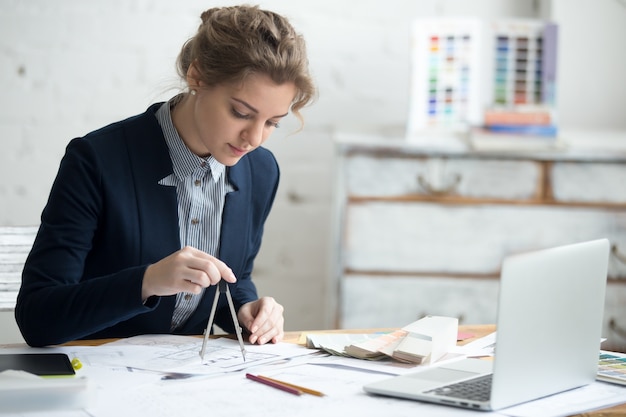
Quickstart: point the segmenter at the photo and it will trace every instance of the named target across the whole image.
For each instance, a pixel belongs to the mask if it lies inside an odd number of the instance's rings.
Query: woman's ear
[[[194,61],[189,67],[187,71],[186,80],[189,87],[190,88],[198,88],[201,84],[201,79],[199,71],[198,71],[196,66],[196,62]]]

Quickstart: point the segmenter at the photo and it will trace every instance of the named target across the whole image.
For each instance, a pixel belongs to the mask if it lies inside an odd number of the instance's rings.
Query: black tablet
[[[67,355],[63,353],[0,353],[0,371],[9,370],[20,370],[41,376],[66,376],[75,375],[74,369]]]

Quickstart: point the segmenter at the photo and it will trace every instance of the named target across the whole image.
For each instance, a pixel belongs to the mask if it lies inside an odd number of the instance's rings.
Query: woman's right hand
[[[142,297],[144,301],[151,296],[165,296],[172,295],[182,292],[197,294],[204,288],[218,283],[222,278],[229,283],[236,283],[236,278],[230,268],[222,261],[204,252],[190,246],[186,247],[149,266],[144,275],[142,287]]]

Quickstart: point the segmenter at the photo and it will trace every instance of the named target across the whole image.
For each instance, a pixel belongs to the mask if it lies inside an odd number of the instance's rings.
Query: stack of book
[[[490,108],[485,111],[483,126],[471,129],[468,135],[468,140],[471,147],[476,150],[558,150],[564,145],[559,139],[555,112],[548,107],[534,106],[522,106],[510,108]]]
[[[484,126],[487,131],[491,133],[507,133],[521,135],[528,135],[552,138],[557,136],[557,129],[554,112],[547,108],[537,107],[520,107],[512,109],[487,109],[484,114]]]

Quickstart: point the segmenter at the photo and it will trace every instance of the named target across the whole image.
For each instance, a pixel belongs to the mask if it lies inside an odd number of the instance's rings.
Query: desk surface
[[[303,335],[314,333],[367,333],[398,330],[394,328],[386,328],[384,329],[363,329],[347,330],[343,329],[333,330],[305,331],[293,331],[285,333],[284,341],[290,343],[303,344]],[[464,325],[459,327],[459,331],[470,333],[475,335],[473,338],[460,342],[459,345],[463,345],[479,338],[487,335],[495,331],[495,325]]]
[[[365,329],[349,330],[343,329],[339,330],[299,331],[291,331],[285,333],[284,341],[288,343],[303,344],[305,335],[312,333],[327,333],[331,332],[342,333],[365,333],[377,331],[396,330],[396,329]],[[470,333],[476,336],[458,343],[462,345],[487,335],[495,331],[495,325],[463,325],[458,327],[460,331]],[[614,407],[576,415],[576,417],[607,417],[626,416],[626,404],[622,404]],[[101,340],[75,341],[67,343],[66,345],[99,345],[114,340],[112,339],[103,339]]]

